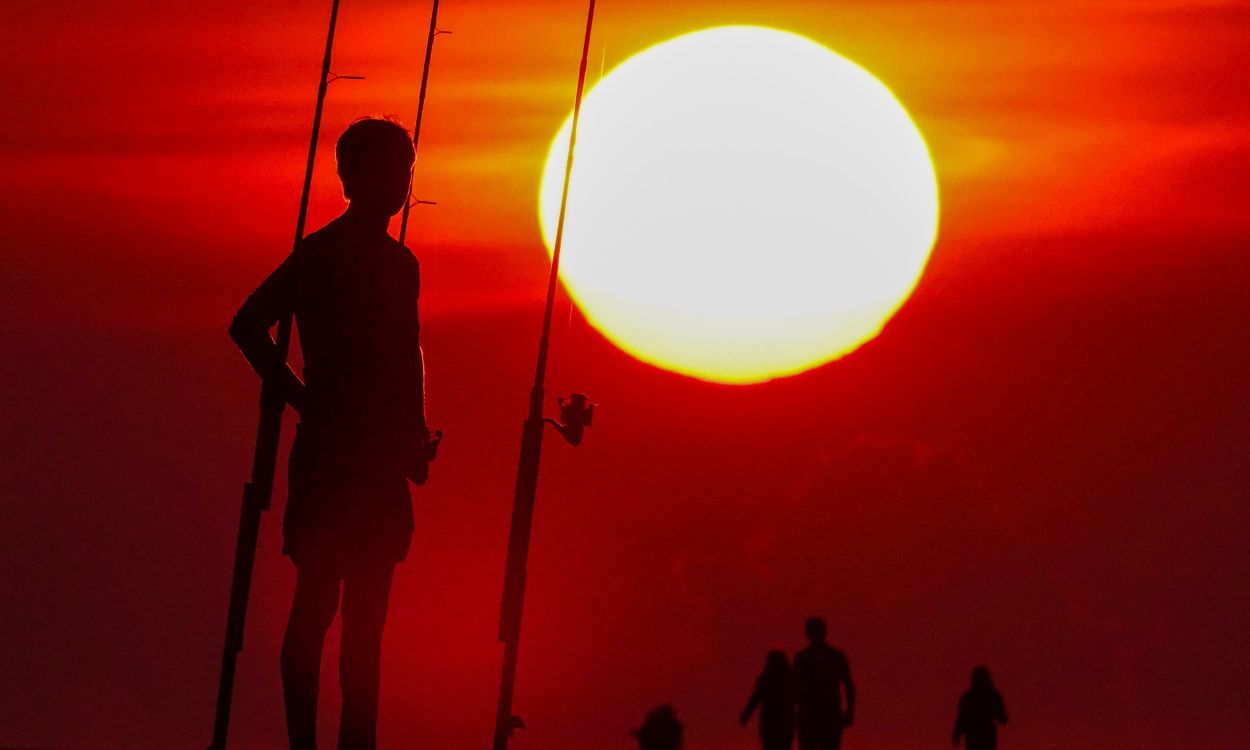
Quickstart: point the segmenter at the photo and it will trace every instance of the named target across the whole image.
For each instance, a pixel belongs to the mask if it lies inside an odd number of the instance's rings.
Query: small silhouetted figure
[[[283,521],[284,551],[297,567],[296,589],[280,657],[289,740],[292,750],[315,750],[319,674],[324,637],[342,600],[343,623],[339,673],[343,701],[338,746],[341,750],[375,749],[381,642],[394,566],[405,558],[414,526],[407,477],[424,482],[428,450],[417,305],[420,277],[416,257],[388,234],[389,219],[406,203],[414,157],[410,136],[402,126],[385,120],[362,119],[349,126],[336,145],[337,167],[349,205],[342,215],[305,239],[245,302],[230,327],[231,336],[263,379],[278,378],[285,397],[301,416],[289,462],[289,495]],[[279,360],[269,330],[277,320],[293,312],[303,346],[305,383]]]
[[[661,705],[650,712],[642,726],[638,729],[633,731],[633,735],[638,739],[640,750],[680,750],[683,744],[683,727],[677,717],[673,708],[668,705]]]
[[[759,733],[763,750],[790,750],[793,738],[793,704],[790,677],[790,667],[786,654],[778,649],[768,653],[763,671],[757,679],[752,693],[740,716],[740,723],[745,726],[758,706],[759,709]]]
[[[807,620],[805,630],[811,644],[795,655],[792,672],[797,707],[796,716],[796,728],[800,750],[839,750],[843,728],[853,725],[856,695],[847,658],[842,652],[826,643],[826,623],[818,617]],[[845,706],[841,697],[843,690],[845,694]]]
[[[1007,717],[1003,699],[993,684],[987,666],[978,666],[972,670],[970,689],[964,693],[959,702],[958,713],[952,736],[952,744],[957,747],[962,737],[967,750],[996,750],[997,724],[1007,724]]]

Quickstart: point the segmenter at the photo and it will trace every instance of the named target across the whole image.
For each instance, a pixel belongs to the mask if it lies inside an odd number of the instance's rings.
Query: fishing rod
[[[451,32],[437,29],[437,21],[439,6],[439,0],[433,0],[426,47],[416,115],[413,130],[414,171],[422,122],[434,42],[437,35]],[[405,240],[411,207],[415,204],[432,204],[432,201],[412,200],[412,191],[413,183],[410,178],[409,195],[409,200],[405,203],[402,214],[398,240],[402,246]]]
[[[514,730],[524,728],[524,722],[512,712],[512,708],[519,650],[528,561],[544,426],[550,422],[571,445],[580,445],[585,427],[590,426],[595,405],[579,392],[558,400],[561,412],[561,422],[543,417],[544,386],[555,297],[557,289],[566,210],[596,1],[590,0],[576,91],[561,199],[533,385],[530,393],[528,415],[524,423],[518,467],[502,597],[498,638],[505,645],[493,743],[493,750],[506,750]]]
[[[279,376],[270,376],[262,380],[259,421],[250,481],[244,485],[241,510],[212,741],[209,750],[225,750],[227,739],[238,655],[243,647],[244,625],[253,572],[262,513],[270,508],[283,414],[286,402]],[[302,190],[295,230],[293,252],[297,250],[304,236],[320,129],[328,84],[333,78],[330,68],[340,0],[332,0],[330,15]],[[274,360],[275,367],[287,367],[294,315],[288,311],[279,319]]]
[[[404,244],[412,206],[418,204],[435,205],[435,201],[419,200],[413,198],[416,162],[433,49],[436,35],[453,33],[436,28],[440,1],[433,0],[425,51],[421,81],[419,90],[417,110],[412,134],[413,156],[413,171],[410,175],[408,194],[402,212],[398,240],[401,246]],[[433,460],[436,454],[444,433],[440,430],[429,432],[426,436],[426,460]],[[422,482],[425,478],[412,476],[413,481]]]

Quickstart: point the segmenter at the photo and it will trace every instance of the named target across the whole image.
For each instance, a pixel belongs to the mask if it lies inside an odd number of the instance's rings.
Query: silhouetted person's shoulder
[[[811,659],[823,659],[846,660],[845,654],[839,649],[827,643],[822,642],[820,643],[812,643],[800,650],[795,656],[796,660],[800,658]]]
[[[419,271],[418,259],[408,247],[389,235],[365,230],[345,215],[332,220],[320,229],[306,236],[299,246],[298,255],[310,261],[341,261],[345,263],[362,264],[381,261],[415,273]]]
[[[838,674],[849,672],[849,662],[844,652],[826,643],[814,643],[802,649],[794,657],[794,668],[801,670],[816,670]]]

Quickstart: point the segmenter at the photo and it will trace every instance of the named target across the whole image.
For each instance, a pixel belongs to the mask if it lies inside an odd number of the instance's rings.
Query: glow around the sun
[[[732,26],[693,32],[659,44],[628,58],[589,90],[583,102],[564,239],[562,278],[588,320],[618,346],[643,361],[704,380],[748,384],[797,373],[845,355],[874,337],[915,288],[935,239],[938,219],[937,185],[931,161],[919,130],[887,87],[851,61],[800,35],[762,27]],[[571,116],[551,144],[539,194],[540,224],[549,250],[554,241]]]

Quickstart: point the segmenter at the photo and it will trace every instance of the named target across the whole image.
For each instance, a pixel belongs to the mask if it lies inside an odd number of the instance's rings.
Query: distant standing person
[[[785,653],[779,650],[773,650],[768,653],[763,671],[757,679],[752,693],[740,717],[740,723],[745,726],[758,706],[759,709],[759,732],[762,750],[791,750],[793,738],[793,703],[790,685],[790,665]]]
[[[683,727],[677,717],[673,708],[668,705],[661,705],[650,712],[642,726],[632,732],[639,742],[640,750],[680,750],[683,744]]]
[[[952,737],[952,744],[957,747],[963,738],[967,750],[995,750],[997,743],[997,724],[1007,724],[1007,717],[1002,697],[993,684],[987,666],[977,666],[972,672],[970,689],[964,693],[959,702],[958,713]]]
[[[795,655],[792,672],[797,702],[796,722],[799,750],[838,750],[841,744],[842,730],[852,725],[854,718],[856,695],[847,658],[842,652],[826,643],[827,630],[825,620],[811,617],[806,623],[805,631],[810,644]]]

